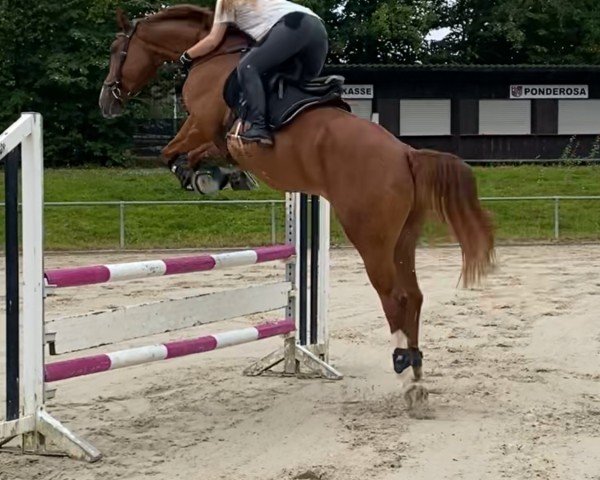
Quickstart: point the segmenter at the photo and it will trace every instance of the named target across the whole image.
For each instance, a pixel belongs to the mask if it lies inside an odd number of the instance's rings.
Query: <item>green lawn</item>
[[[127,206],[126,211],[126,244],[128,248],[170,248],[242,246],[268,244],[271,239],[271,206],[222,206],[194,205],[190,206]],[[153,169],[134,170],[110,169],[74,169],[70,170],[47,170],[45,179],[46,202],[163,200],[172,201],[201,200],[206,198],[179,189],[176,179],[165,170]],[[520,166],[519,167],[474,168],[482,197],[578,195],[600,195],[600,167],[591,166],[555,167]],[[92,249],[117,248],[119,243],[119,209],[115,206],[105,207],[47,207],[46,212],[46,244],[48,249]],[[554,201],[526,201],[512,202],[485,202],[494,215],[498,239],[502,242],[552,240],[554,233]],[[600,201],[564,201],[560,205],[561,238],[565,240],[600,240]],[[253,199],[282,199],[283,195],[264,187],[254,192],[227,192],[205,199],[216,200]],[[444,229],[429,225],[423,238],[426,243],[446,240]],[[278,241],[283,241],[283,206],[276,206]],[[333,224],[333,238],[335,243],[346,243],[338,225]]]

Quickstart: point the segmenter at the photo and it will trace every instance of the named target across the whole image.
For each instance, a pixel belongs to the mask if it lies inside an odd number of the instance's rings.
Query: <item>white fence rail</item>
[[[246,206],[270,207],[270,242],[274,245],[278,243],[278,222],[284,215],[283,211],[278,213],[278,209],[284,206],[285,200],[225,200],[221,201],[200,200],[196,201],[95,201],[73,202],[45,202],[45,208],[68,208],[87,207],[91,208],[112,207],[118,210],[119,214],[118,220],[119,248],[124,250],[127,246],[127,224],[127,207],[154,206],[171,206],[176,207],[203,206],[242,207]],[[600,201],[600,196],[534,196],[512,197],[482,197],[481,201],[485,203],[520,202],[546,202],[553,204],[553,236],[556,241],[561,239],[561,202]]]
[[[554,206],[554,236],[555,240],[560,240],[561,232],[561,224],[560,209],[561,201],[600,201],[600,196],[528,196],[524,197],[483,197],[480,199],[484,202],[553,202]]]

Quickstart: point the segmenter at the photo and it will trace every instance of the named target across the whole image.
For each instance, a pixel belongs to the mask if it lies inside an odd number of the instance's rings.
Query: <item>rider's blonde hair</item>
[[[231,12],[239,5],[245,4],[254,5],[257,3],[257,0],[222,0],[223,9],[228,12]]]

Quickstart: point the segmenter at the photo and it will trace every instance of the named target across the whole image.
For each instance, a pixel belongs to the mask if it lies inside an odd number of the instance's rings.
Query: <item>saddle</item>
[[[350,112],[351,110],[348,104],[342,100],[342,89],[345,79],[341,76],[332,76],[320,77],[308,82],[300,81],[301,63],[295,59],[288,68],[266,76],[264,80],[267,102],[267,120],[271,129],[275,131],[289,124],[301,113],[310,108],[327,105],[337,107]],[[227,104],[237,119],[246,120],[246,105],[241,86],[238,82],[237,69],[231,73],[225,85],[223,95]]]

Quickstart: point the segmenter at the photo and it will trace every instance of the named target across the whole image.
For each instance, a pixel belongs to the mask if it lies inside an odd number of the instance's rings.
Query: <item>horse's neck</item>
[[[176,61],[183,52],[191,47],[201,38],[202,26],[201,24],[196,25],[187,21],[177,21],[172,20],[168,21],[152,23],[146,24],[140,34],[143,40],[154,52],[158,54],[166,61]],[[246,47],[250,45],[250,40],[246,35],[236,29],[230,29],[227,33],[222,43],[213,53],[207,56],[214,56],[214,53],[223,53],[237,47]]]
[[[216,48],[214,52],[210,53],[206,58],[210,58],[216,56],[232,53],[241,53],[242,49],[249,48],[249,43],[245,36],[238,34],[234,33],[226,35],[222,43]]]
[[[182,53],[193,45],[198,41],[202,26],[187,22],[170,20],[170,21],[142,24],[138,33],[143,42],[156,54],[166,61],[176,61]]]

